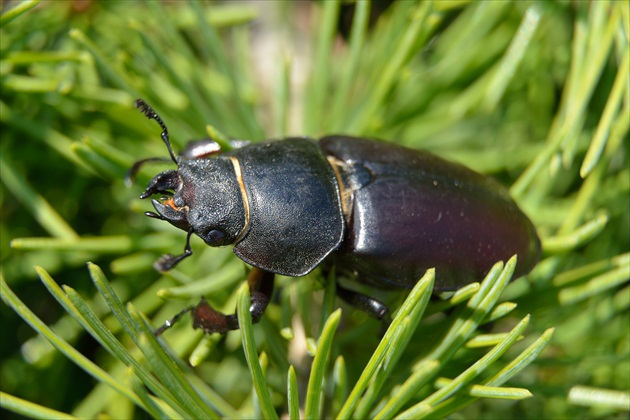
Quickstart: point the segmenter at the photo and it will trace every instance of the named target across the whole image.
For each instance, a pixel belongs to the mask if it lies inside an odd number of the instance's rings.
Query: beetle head
[[[147,216],[166,221],[190,234],[195,233],[211,246],[219,246],[234,243],[244,232],[247,222],[243,198],[244,194],[239,184],[231,158],[209,157],[220,152],[219,144],[211,140],[191,142],[185,150],[180,158],[176,157],[171,146],[167,127],[155,111],[141,99],[137,99],[134,105],[143,112],[147,118],[156,120],[162,129],[161,137],[167,147],[171,160],[178,165],[178,170],[168,170],[160,173],[152,179],[140,198],[145,199],[156,194],[161,194],[160,200],[151,200],[156,212],[145,212]],[[143,163],[163,159],[151,158],[136,162],[126,178],[131,180]],[[182,258],[169,259],[169,264],[159,265],[170,268]]]
[[[234,243],[241,234],[246,224],[245,210],[241,192],[230,158],[215,157],[210,159],[181,160],[177,171],[171,170],[160,173],[151,180],[141,198],[147,198],[154,194],[162,194],[161,200],[151,200],[157,213],[147,212],[148,216],[164,220],[185,231],[193,231],[209,245],[220,246]]]

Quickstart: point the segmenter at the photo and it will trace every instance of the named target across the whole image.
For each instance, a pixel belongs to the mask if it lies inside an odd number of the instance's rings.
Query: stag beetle
[[[156,120],[163,130],[161,136],[177,169],[164,171],[153,178],[140,198],[144,199],[157,194],[161,197],[152,201],[156,212],[146,212],[147,216],[166,221],[188,233],[183,255],[163,255],[154,265],[161,271],[169,270],[191,254],[190,237],[194,232],[209,246],[234,245],[233,251],[240,259],[254,267],[248,278],[251,295],[250,311],[253,323],[259,320],[270,300],[275,275],[303,276],[322,263],[327,267],[334,265],[339,275],[376,288],[410,289],[429,267],[436,267],[435,291],[454,290],[484,276],[495,262],[519,254],[515,277],[528,273],[539,259],[540,243],[535,228],[500,184],[461,165],[449,162],[431,154],[378,141],[339,135],[326,136],[317,141],[304,136],[257,143],[233,142],[234,149],[224,152],[214,140],[192,141],[178,158],[172,150],[166,125],[150,106],[140,99],[135,104],[148,118]],[[196,307],[188,308],[155,332],[159,335],[185,312],[192,311],[193,325],[207,333],[222,333],[239,328],[236,314],[225,315],[216,311],[203,299]],[[337,284],[336,291],[343,300],[379,319],[389,318],[388,308],[380,301]],[[161,158],[138,161],[129,172],[131,178],[145,162]]]

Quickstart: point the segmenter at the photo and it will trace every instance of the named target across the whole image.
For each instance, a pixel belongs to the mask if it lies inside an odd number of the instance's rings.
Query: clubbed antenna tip
[[[178,163],[175,155],[172,149],[170,141],[169,136],[168,130],[165,124],[156,112],[142,99],[137,99],[134,104],[148,119],[152,119],[156,120],[162,129],[161,137],[166,145],[169,152],[170,156],[174,163]]]

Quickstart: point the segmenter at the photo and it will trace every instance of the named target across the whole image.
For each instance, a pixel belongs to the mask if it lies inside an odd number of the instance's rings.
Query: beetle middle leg
[[[239,329],[238,319],[236,313],[228,315],[223,314],[217,311],[203,298],[195,307],[189,307],[183,310],[173,318],[165,322],[163,326],[157,329],[154,333],[157,337],[178,321],[182,316],[188,312],[192,313],[194,328],[200,328],[207,334],[216,333],[224,334],[231,330]],[[249,285],[250,293],[250,312],[253,323],[257,323],[262,316],[271,298],[275,278],[275,274],[255,267],[250,273],[247,280]]]
[[[336,293],[339,297],[352,306],[370,315],[383,322],[383,327],[387,328],[391,322],[391,318],[388,307],[383,303],[376,299],[352,290],[343,287],[337,283],[336,286]]]
[[[250,292],[250,306],[249,310],[252,318],[252,323],[257,323],[262,316],[270,300],[273,290],[275,274],[257,268],[253,268],[248,277],[248,281]],[[192,309],[193,323],[193,327],[202,329],[206,333],[219,333],[223,334],[231,330],[239,329],[238,319],[236,313],[228,315],[223,314],[217,311],[209,305],[205,299],[202,299],[198,305]]]

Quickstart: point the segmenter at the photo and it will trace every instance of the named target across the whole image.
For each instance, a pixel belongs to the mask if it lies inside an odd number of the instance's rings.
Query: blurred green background
[[[255,141],[289,135],[319,136],[335,132],[374,137],[430,151],[495,177],[506,186],[537,227],[544,244],[543,260],[530,275],[509,285],[502,299],[519,305],[491,331],[503,332],[526,314],[533,315],[520,350],[549,328],[556,328],[550,347],[507,386],[527,388],[534,396],[520,401],[481,399],[451,416],[485,418],[626,417],[630,398],[630,302],[629,95],[628,74],[630,19],[626,2],[401,1],[369,11],[369,2],[114,2],[78,1],[56,2],[3,2],[0,35],[0,171],[0,256],[3,278],[25,305],[88,358],[109,372],[120,366],[64,312],[41,283],[33,266],[43,267],[59,284],[67,284],[83,296],[116,334],[121,329],[95,290],[85,263],[100,265],[123,303],[130,300],[157,325],[203,295],[219,308],[232,312],[245,266],[227,249],[210,249],[194,238],[194,256],[165,276],[154,271],[151,264],[160,254],[183,250],[185,235],[168,225],[142,216],[152,206],[137,199],[148,179],[167,166],[146,165],[131,188],[124,186],[124,175],[136,159],[167,155],[156,125],[132,107],[139,96],[152,105],[168,126],[176,151],[189,140],[214,135]],[[147,417],[146,413],[108,389],[47,344],[9,307],[1,304],[0,377],[3,407],[8,394],[81,417]],[[298,368],[308,359],[304,349],[297,358],[295,342],[282,333],[303,325],[306,337],[318,337],[325,282],[318,270],[301,280],[282,278],[265,320],[254,328],[260,350],[272,354],[267,377],[277,413],[286,413],[286,373],[289,363],[297,366],[300,384],[309,375]],[[225,337],[205,337],[211,353],[194,371],[245,418],[256,404],[238,332]],[[344,309],[333,353],[345,357],[350,389],[379,341],[378,324],[338,302]],[[435,315],[422,322],[400,364],[409,366],[454,319]],[[165,337],[174,355],[186,359],[202,337],[185,321]],[[452,378],[484,355],[484,349],[461,348],[438,375]],[[395,309],[401,300],[395,295],[383,296]],[[402,368],[388,390],[405,380]],[[433,381],[414,400],[432,392]],[[326,404],[327,416],[335,414],[334,403]],[[15,418],[19,415],[3,410],[2,417]]]

